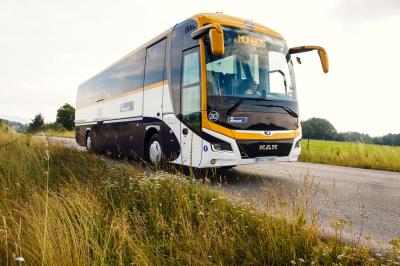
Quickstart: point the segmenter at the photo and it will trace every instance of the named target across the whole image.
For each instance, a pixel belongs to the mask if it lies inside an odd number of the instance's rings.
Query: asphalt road
[[[387,245],[392,238],[400,238],[400,173],[327,165],[297,162],[286,162],[284,163],[269,163],[254,165],[238,166],[227,173],[221,189],[235,198],[248,199],[262,207],[268,205],[268,200],[279,198],[278,201],[299,202],[299,192],[307,191],[308,204],[309,208],[318,210],[318,220],[322,228],[329,230],[333,218],[344,218],[347,222],[344,231],[345,238],[350,239],[355,236],[356,241],[361,232],[361,239],[364,244],[367,236],[371,236],[376,240],[382,240]]]
[[[344,238],[348,240],[361,238],[361,243],[366,243],[365,236],[371,236],[376,240],[382,240],[385,247],[392,238],[400,238],[400,173],[327,165],[297,162],[288,162],[286,163],[268,163],[253,165],[238,166],[231,170],[224,173],[219,182],[213,182],[214,186],[220,189],[233,198],[240,201],[250,201],[262,209],[271,207],[271,198],[281,204],[285,202],[298,204],[307,200],[308,210],[318,210],[318,221],[323,230],[330,231],[331,221],[336,218],[343,218],[347,221],[343,233]],[[79,149],[85,150],[76,144],[74,140],[54,137],[52,141],[61,142]],[[306,195],[301,202],[299,195]]]

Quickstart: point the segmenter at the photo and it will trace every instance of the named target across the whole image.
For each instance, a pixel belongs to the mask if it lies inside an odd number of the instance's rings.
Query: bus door
[[[182,164],[195,167],[200,166],[202,151],[202,140],[200,136],[201,130],[201,97],[199,53],[199,48],[197,47],[183,51],[182,62],[181,96],[181,115],[183,123],[181,123],[181,154]]]
[[[165,56],[166,44],[166,39],[164,39],[147,48],[146,54],[145,69],[144,87],[143,98],[143,117],[150,117],[157,118],[162,120],[162,101],[164,81]]]

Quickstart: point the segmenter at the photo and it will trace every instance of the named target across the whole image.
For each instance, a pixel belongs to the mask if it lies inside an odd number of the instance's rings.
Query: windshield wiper
[[[272,107],[278,107],[283,109],[284,110],[290,115],[296,118],[300,117],[299,116],[297,113],[290,108],[286,106],[280,105],[270,104],[268,105],[263,105],[261,106]]]
[[[238,106],[239,106],[245,101],[269,101],[267,102],[274,101],[274,100],[265,99],[261,98],[242,98],[235,104],[226,112],[227,115],[231,115],[232,114],[234,110],[236,110]],[[297,113],[290,108],[286,106],[273,104],[268,104],[266,105],[262,105],[260,106],[271,107],[276,107],[281,108],[287,112],[290,115],[296,118],[300,117],[299,116]]]
[[[228,115],[230,115],[233,111],[237,109],[237,107],[241,105],[244,101],[274,101],[274,100],[265,99],[261,98],[253,98],[247,97],[249,98],[242,98],[235,103],[226,113]]]

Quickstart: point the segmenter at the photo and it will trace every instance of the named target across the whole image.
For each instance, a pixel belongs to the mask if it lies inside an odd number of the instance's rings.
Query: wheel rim
[[[92,143],[91,142],[91,138],[92,137],[88,136],[86,142],[86,146],[87,150],[91,150]]]
[[[162,152],[160,143],[157,141],[153,141],[150,146],[149,153],[149,158],[152,163],[157,164],[161,161],[161,158]]]

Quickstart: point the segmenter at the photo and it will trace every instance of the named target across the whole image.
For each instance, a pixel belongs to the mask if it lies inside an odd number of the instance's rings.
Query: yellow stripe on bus
[[[142,87],[115,95],[108,97],[107,97],[102,101],[105,102],[106,102],[124,97],[138,93],[143,92],[143,91],[153,89],[161,86],[165,83],[168,84],[168,80],[164,80],[159,82],[153,83],[142,88]],[[97,104],[97,102],[93,102],[88,104],[87,104],[80,107],[81,108],[96,104]]]

